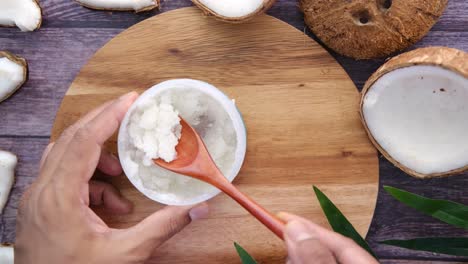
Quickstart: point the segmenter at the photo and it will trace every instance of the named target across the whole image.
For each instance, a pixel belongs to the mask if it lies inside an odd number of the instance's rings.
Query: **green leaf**
[[[253,257],[244,249],[238,244],[235,242],[234,241],[234,245],[237,251],[237,252],[241,259],[242,264],[257,264],[257,263]]]
[[[352,239],[359,245],[366,250],[372,255],[376,257],[367,243],[359,234],[352,225],[336,206],[332,202],[328,197],[315,186],[313,186],[315,193],[323,211],[327,218],[330,224],[334,231]]]
[[[468,229],[468,206],[458,203],[446,200],[440,200],[432,199],[421,196],[402,190],[389,186],[384,186],[384,189],[395,198],[401,202],[421,212],[429,215],[451,225]]]
[[[443,238],[419,238],[407,240],[391,240],[381,241],[380,243],[414,250],[425,251],[445,254],[457,256],[468,256],[468,238],[464,238],[460,237],[456,238],[445,237]]]

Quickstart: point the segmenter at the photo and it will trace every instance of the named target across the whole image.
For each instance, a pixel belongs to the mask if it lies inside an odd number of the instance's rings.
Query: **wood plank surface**
[[[31,74],[28,83],[15,95],[0,105],[0,113],[3,118],[0,122],[0,148],[12,150],[20,156],[17,181],[12,196],[5,211],[1,216],[1,240],[12,242],[14,238],[14,220],[17,202],[21,194],[36,175],[36,169],[42,149],[46,146],[56,111],[66,91],[79,70],[94,53],[109,40],[126,28],[151,16],[174,9],[191,5],[190,0],[169,0],[162,2],[161,11],[137,14],[127,13],[93,11],[82,7],[71,0],[41,0],[44,10],[44,25],[38,32],[24,33],[12,28],[0,28],[0,50],[7,49],[26,57],[31,65]],[[453,228],[416,212],[400,204],[381,190],[373,222],[368,237],[378,255],[384,258],[383,263],[420,263],[424,260],[455,260],[451,256],[422,253],[377,244],[376,241],[392,238],[411,238],[417,236],[468,236],[467,231]],[[442,179],[434,179],[423,181],[411,178],[400,171],[384,159],[380,158],[380,187],[384,184],[403,188],[433,197],[450,199],[468,204],[468,174]],[[433,45],[441,45],[453,47],[468,51],[468,0],[450,0],[447,9],[444,14],[428,35],[411,48]],[[331,52],[348,73],[359,89],[374,70],[383,63],[383,59],[359,61],[343,57]],[[279,0],[268,13],[307,33],[310,37],[315,38],[305,27],[296,1],[288,0]],[[467,262],[468,258],[456,258]],[[401,262],[404,258],[409,261]]]

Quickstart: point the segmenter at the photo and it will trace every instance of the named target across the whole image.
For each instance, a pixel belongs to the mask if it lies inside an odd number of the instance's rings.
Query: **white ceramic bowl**
[[[136,107],[147,99],[154,97],[167,90],[176,88],[195,89],[211,97],[220,104],[230,117],[236,134],[237,143],[234,156],[234,162],[230,171],[225,176],[229,181],[233,180],[239,172],[243,163],[246,151],[246,129],[241,115],[233,101],[222,92],[212,85],[205,82],[191,79],[174,79],[159,83],[146,91],[137,99],[126,114],[119,129],[118,140],[118,150],[121,163],[124,171],[131,183],[142,193],[147,197],[157,202],[169,205],[189,205],[199,203],[207,200],[215,196],[221,192],[217,189],[211,188],[205,193],[196,196],[189,199],[183,199],[179,200],[169,199],[166,194],[159,193],[144,186],[139,176],[129,176],[131,170],[122,157],[126,150],[123,146],[127,136],[127,126],[129,122],[131,114]]]

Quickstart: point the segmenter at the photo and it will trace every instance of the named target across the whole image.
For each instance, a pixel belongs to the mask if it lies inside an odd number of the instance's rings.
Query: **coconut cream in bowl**
[[[139,97],[130,108],[123,120],[119,130],[118,139],[118,148],[119,158],[126,176],[137,189],[150,199],[167,205],[188,205],[206,201],[221,192],[208,184],[192,178],[168,171],[154,164],[152,159],[161,158],[168,162],[178,158],[174,149],[180,137],[180,132],[179,116],[189,123],[199,133],[215,163],[229,181],[233,180],[239,172],[245,157],[246,149],[246,130],[241,116],[233,101],[215,87],[205,82],[189,79],[175,79],[160,83],[150,88]]]

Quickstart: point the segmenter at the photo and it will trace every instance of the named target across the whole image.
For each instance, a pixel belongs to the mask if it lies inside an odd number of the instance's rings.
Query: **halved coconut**
[[[97,10],[120,11],[131,11],[140,12],[152,10],[159,7],[159,0],[76,0],[79,4],[88,8]]]
[[[259,14],[263,13],[269,9],[273,4],[276,0],[192,0],[192,2],[208,15],[212,15],[216,18],[223,21],[234,23],[240,23],[248,20],[254,17]]]
[[[6,151],[0,150],[0,213],[2,212],[5,206],[9,196],[12,187],[14,182],[15,175],[15,170],[17,163],[17,157],[13,153]]]
[[[41,27],[42,19],[42,15],[41,8],[38,1],[34,0],[2,0],[0,3],[0,26],[12,27],[16,26],[23,31],[33,31]]]
[[[6,99],[10,96],[16,91],[26,82],[28,69],[26,60],[20,57],[6,51],[0,51],[0,102]]]
[[[468,169],[468,54],[459,50],[443,47],[431,47],[419,49],[399,55],[390,60],[378,69],[369,79],[363,88],[360,108],[362,122],[372,142],[387,159],[407,173],[418,178],[425,178],[452,175]]]
[[[448,0],[419,0],[415,1],[399,0],[355,1],[332,0],[300,0],[300,6],[304,14],[305,22],[314,34],[326,45],[338,53],[358,59],[366,59],[386,56],[394,52],[402,50],[420,40],[432,27],[444,11]]]
[[[13,264],[14,262],[14,248],[12,244],[4,244],[0,245],[0,263],[3,264]]]

